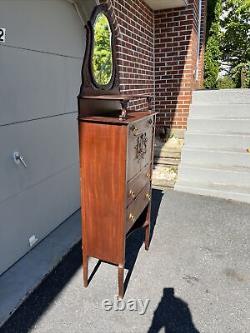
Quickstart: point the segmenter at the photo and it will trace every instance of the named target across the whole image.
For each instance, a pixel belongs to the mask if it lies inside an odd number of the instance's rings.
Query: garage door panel
[[[0,0],[0,17],[1,27],[7,28],[7,36],[6,45],[35,50],[59,54],[74,57],[82,58],[84,50],[84,27],[74,7],[69,1],[63,0]]]
[[[0,274],[3,272],[28,251],[30,250],[29,239],[34,233],[39,242],[41,240],[80,207],[79,190],[79,173],[78,164],[67,169],[39,184],[0,204],[1,217],[0,220],[0,242],[2,250],[0,264]]]
[[[77,114],[67,114],[65,115],[41,119],[29,122],[10,125],[0,127],[0,202],[38,183],[47,178],[52,176],[73,164],[78,163],[78,139]],[[27,166],[26,169],[22,163],[17,164],[14,162],[13,153],[18,152],[22,155]]]
[[[43,53],[36,53],[24,50],[20,50],[9,48],[0,48],[1,55],[0,60],[1,75],[0,84],[0,98],[1,102],[0,125],[29,120],[59,114],[77,111],[77,96],[79,92],[81,76],[81,71],[82,61],[77,59],[73,59],[56,56]]]

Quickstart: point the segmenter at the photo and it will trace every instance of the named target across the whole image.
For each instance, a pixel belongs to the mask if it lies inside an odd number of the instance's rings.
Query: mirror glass
[[[99,13],[96,18],[94,25],[94,35],[92,55],[92,66],[91,64],[92,69],[93,77],[97,85],[102,86],[109,84],[111,80],[112,76],[113,67],[112,50],[112,34],[107,16],[103,13]]]

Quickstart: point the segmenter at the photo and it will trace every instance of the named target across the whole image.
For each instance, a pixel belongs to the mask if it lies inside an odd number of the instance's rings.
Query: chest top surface
[[[127,126],[132,123],[136,122],[149,117],[155,116],[156,114],[155,112],[141,111],[131,111],[127,113],[127,115],[126,119],[122,120],[121,120],[116,116],[106,116],[108,115],[102,116],[95,116],[83,117],[79,117],[79,121],[82,122],[87,122],[109,124],[119,125],[123,126]]]

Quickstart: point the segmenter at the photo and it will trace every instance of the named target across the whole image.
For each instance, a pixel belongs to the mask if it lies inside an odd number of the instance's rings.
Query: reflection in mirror
[[[102,86],[107,85],[111,82],[113,68],[112,49],[112,34],[109,23],[108,19],[104,13],[101,13],[97,15],[94,26],[94,37],[92,57],[92,69],[93,77],[97,85]]]

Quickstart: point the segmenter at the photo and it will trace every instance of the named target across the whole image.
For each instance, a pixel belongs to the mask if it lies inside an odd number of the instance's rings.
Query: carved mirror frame
[[[82,83],[79,97],[89,95],[89,96],[108,95],[119,94],[119,79],[117,62],[116,47],[116,34],[114,24],[110,15],[107,4],[102,4],[95,7],[93,11],[90,19],[85,26],[86,30],[86,50],[85,52],[82,70]],[[97,83],[94,77],[92,67],[92,60],[94,48],[94,28],[97,17],[102,13],[105,15],[109,23],[111,34],[112,67],[112,73],[110,81],[107,84],[103,85]]]

